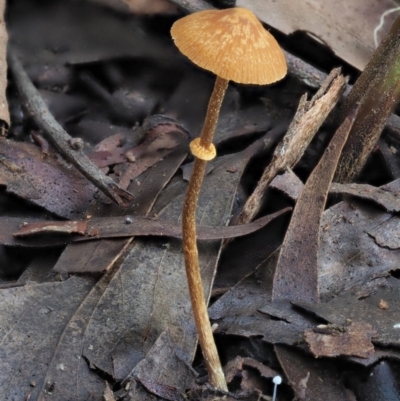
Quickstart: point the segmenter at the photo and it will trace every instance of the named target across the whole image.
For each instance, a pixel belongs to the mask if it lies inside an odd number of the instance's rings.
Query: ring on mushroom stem
[[[196,240],[196,207],[207,161],[213,159],[216,155],[215,147],[212,142],[218,119],[221,106],[229,81],[245,84],[267,85],[282,79],[287,73],[286,61],[283,52],[274,38],[263,26],[252,12],[243,8],[231,8],[223,10],[207,10],[189,15],[175,22],[170,31],[175,44],[182,53],[198,66],[217,74],[215,85],[209,103],[201,135],[190,144],[190,148],[196,159],[184,202],[182,216],[183,246],[189,291],[200,344],[209,375],[210,383],[221,390],[228,391],[212,333],[200,273]]]
[[[216,149],[213,143],[209,144],[209,146],[204,146],[202,145],[200,139],[202,138],[195,138],[190,144],[190,149],[192,154],[196,157],[201,160],[208,161],[214,159],[216,156]]]

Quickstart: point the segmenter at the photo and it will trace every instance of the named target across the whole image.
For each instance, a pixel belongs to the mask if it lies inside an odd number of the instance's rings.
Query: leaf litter
[[[73,33],[68,22],[74,14],[66,2],[56,12],[53,7],[23,8],[20,3],[11,5],[13,42],[30,76],[51,103],[51,109],[68,132],[79,133],[70,143],[80,146],[125,189],[134,194],[133,205],[122,207],[93,192],[85,200],[80,193],[87,181],[82,179],[77,196],[80,208],[61,207],[56,200],[71,195],[67,187],[57,199],[50,184],[37,195],[36,170],[28,171],[20,178],[19,159],[3,162],[7,190],[69,221],[57,223],[52,214],[37,218],[41,225],[26,225],[26,242],[40,239],[33,231],[49,230],[54,241],[54,230],[75,231],[78,218],[82,233],[91,224],[91,242],[70,245],[47,256],[37,254],[21,279],[9,284],[22,286],[0,290],[4,300],[1,317],[6,320],[1,350],[8,357],[2,358],[5,399],[10,388],[16,397],[35,399],[169,399],[213,399],[222,395],[200,384],[205,382],[192,367],[197,341],[182,266],[180,241],[176,239],[131,238],[147,228],[142,222],[172,221],[168,232],[177,234],[186,173],[190,168],[190,157],[183,166],[183,179],[178,169],[187,157],[187,132],[195,138],[201,125],[208,77],[181,63],[170,46],[150,33],[143,19],[135,19],[136,25],[83,2],[93,23],[74,21],[78,27]],[[207,296],[225,294],[212,305],[209,313],[216,322],[216,335],[220,351],[231,377],[230,388],[244,399],[258,400],[272,393],[272,374],[285,374],[279,398],[354,400],[350,387],[358,397],[369,398],[358,381],[347,383],[340,367],[362,366],[366,374],[374,363],[377,375],[393,377],[395,362],[386,365],[381,359],[399,360],[395,335],[389,329],[389,319],[396,320],[395,279],[398,257],[397,181],[381,188],[364,184],[332,185],[329,207],[322,215],[319,232],[318,263],[318,287],[321,303],[295,303],[290,295],[272,302],[275,272],[288,218],[284,216],[246,237],[228,243],[216,240],[199,243]],[[266,165],[271,152],[303,91],[325,74],[289,55],[293,77],[271,89],[231,87],[225,103],[216,140],[221,155],[209,170],[199,215],[201,225],[219,227],[215,239],[225,230],[243,230],[247,227],[222,227],[235,219]],[[320,156],[315,150],[299,161],[284,166],[295,169],[270,185],[260,202],[261,217],[292,205],[299,191],[306,191],[310,166],[316,165]],[[64,164],[25,115],[11,111],[16,123],[10,133],[20,139],[25,126],[34,127],[33,137],[37,146],[29,145],[35,161],[57,160],[52,169],[62,171]],[[57,17],[45,20],[63,27],[45,46],[42,26],[34,39],[25,33],[46,15]],[[119,226],[132,216],[141,226],[138,231],[125,231],[127,238],[99,239],[105,227]],[[326,144],[333,129],[329,118],[316,136]],[[85,95],[69,98],[80,90],[70,83],[76,78],[84,83]],[[167,124],[157,133],[147,121],[154,121],[157,132],[160,112],[170,115],[161,119]],[[217,292],[211,290],[221,253],[221,268]],[[91,27],[101,22],[105,26],[99,37],[92,36]],[[17,215],[14,219],[15,234],[26,214]],[[325,187],[313,192],[327,196],[329,180],[323,180]],[[133,34],[119,43],[114,37],[126,35],[127,30]],[[336,314],[341,299],[346,317]],[[385,388],[378,384],[375,399],[379,399]],[[119,236],[131,223],[111,232]],[[202,0],[183,7],[204,7]],[[60,180],[63,185],[71,178],[67,172]],[[98,274],[67,277],[75,272]],[[197,372],[204,372],[196,357]],[[55,96],[42,90],[63,92]],[[130,57],[134,63],[114,57]],[[336,204],[339,192],[345,199]],[[45,246],[46,234],[39,237]],[[314,210],[310,218],[320,218]],[[115,386],[110,389],[104,378]],[[301,224],[309,223],[302,215]],[[21,149],[27,144],[16,142]]]
[[[114,377],[124,379],[131,371],[134,378],[136,365],[144,363],[147,359],[143,359],[158,337],[168,328],[177,347],[176,351],[183,361],[190,363],[194,355],[196,344],[195,326],[192,318],[187,290],[186,278],[182,263],[181,243],[177,241],[166,241],[150,242],[143,240],[138,240],[118,272],[108,289],[104,303],[92,317],[93,324],[88,331],[88,341],[96,344],[93,351],[86,350],[84,355],[93,364]],[[238,154],[235,158],[227,157],[226,164],[222,164],[206,177],[205,187],[200,196],[198,215],[203,217],[198,223],[221,225],[227,224],[230,212],[226,205],[232,205],[238,181],[250,155]],[[211,241],[198,246],[203,281],[207,299],[209,297],[216,266],[220,251],[221,241]],[[182,195],[172,201],[160,215],[166,218],[180,218]],[[119,301],[120,313],[115,313],[115,308],[110,309],[112,299],[114,304]],[[227,166],[237,166],[234,173],[227,171]],[[147,372],[149,378],[158,372]],[[168,370],[168,363],[162,369]],[[110,322],[105,326],[104,321]],[[180,291],[175,291],[178,286]],[[117,333],[115,327],[119,328]]]

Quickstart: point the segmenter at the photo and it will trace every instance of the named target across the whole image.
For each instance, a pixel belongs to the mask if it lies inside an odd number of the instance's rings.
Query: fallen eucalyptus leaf
[[[318,301],[319,297],[318,276],[318,259],[321,217],[324,211],[329,189],[340,155],[356,116],[356,109],[344,121],[335,134],[319,162],[312,172],[301,192],[294,209],[292,217],[281,248],[275,272],[272,294],[272,300],[285,299],[301,299],[309,301]]]
[[[93,218],[87,221],[55,221],[35,222],[29,223],[28,219],[12,218],[4,218],[3,222],[5,227],[20,225],[19,230],[12,235],[19,239],[26,239],[25,245],[29,245],[30,237],[34,240],[37,235],[44,234],[78,234],[70,238],[58,239],[51,235],[46,243],[46,237],[39,239],[39,245],[44,246],[62,244],[67,241],[74,242],[79,242],[105,238],[114,238],[140,236],[164,236],[168,237],[181,238],[182,232],[182,228],[180,224],[173,221],[152,219],[140,216],[124,216],[120,217],[113,217]],[[261,218],[251,223],[236,226],[218,227],[213,227],[199,226],[197,232],[197,238],[200,240],[210,240],[232,238],[249,234],[263,227],[279,216],[291,210],[291,208],[285,208],[283,210]],[[33,241],[32,245],[38,246],[38,242]],[[6,244],[13,245],[13,242],[9,240]],[[4,231],[0,236],[4,236]],[[19,244],[16,241],[14,245]]]

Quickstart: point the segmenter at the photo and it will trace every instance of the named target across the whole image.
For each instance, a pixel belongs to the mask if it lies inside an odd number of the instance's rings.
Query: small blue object
[[[272,401],[276,401],[277,387],[278,385],[282,383],[282,379],[281,376],[278,375],[273,378],[274,387]]]

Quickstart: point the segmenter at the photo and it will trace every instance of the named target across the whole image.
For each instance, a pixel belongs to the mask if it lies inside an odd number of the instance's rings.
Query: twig
[[[340,97],[346,84],[346,80],[340,73],[340,69],[334,69],[319,90],[310,101],[306,101],[307,97],[305,94],[301,99],[298,109],[291,123],[285,136],[275,150],[272,161],[265,170],[254,191],[245,204],[235,224],[243,224],[252,220],[259,211],[264,200],[266,188],[275,176],[278,173],[294,166],[302,156],[308,145],[332,109],[333,109]]]
[[[93,164],[79,147],[73,146],[74,140],[60,125],[53,117],[40,94],[31,81],[22,66],[22,65],[13,51],[9,48],[8,55],[9,66],[22,99],[34,120],[38,126],[49,140],[62,155],[71,163],[89,180],[98,188],[108,196],[122,206],[127,207],[133,202],[133,195],[123,189],[115,182],[111,178],[107,176]]]
[[[10,118],[7,99],[6,97],[7,79],[7,65],[6,58],[8,38],[5,21],[4,14],[6,3],[6,1],[0,1],[0,15],[1,19],[0,24],[0,135],[5,136],[6,132],[10,125]]]

